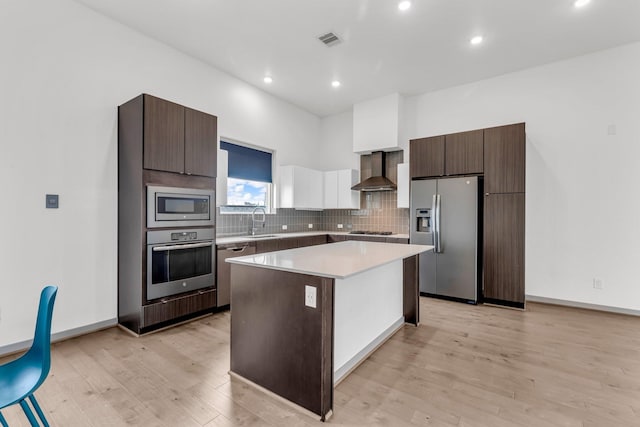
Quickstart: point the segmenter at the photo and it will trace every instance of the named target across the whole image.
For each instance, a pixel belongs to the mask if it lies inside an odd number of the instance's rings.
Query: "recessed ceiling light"
[[[483,42],[483,37],[481,36],[475,36],[469,40],[472,45],[477,45]]]
[[[411,2],[406,0],[398,3],[398,9],[402,11],[404,11],[408,10],[411,6]]]
[[[340,81],[335,80],[331,82],[332,87],[336,88],[340,86],[341,85]]]
[[[265,76],[263,80],[265,84],[271,84],[273,81],[272,77],[268,76]]]
[[[589,0],[576,0],[574,3],[574,7],[579,8],[580,8],[586,5],[591,1]]]

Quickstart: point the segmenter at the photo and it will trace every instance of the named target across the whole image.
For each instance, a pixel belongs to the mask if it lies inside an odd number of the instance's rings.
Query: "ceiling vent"
[[[328,47],[333,46],[340,43],[342,41],[335,33],[331,32],[325,34],[318,37],[319,40]]]

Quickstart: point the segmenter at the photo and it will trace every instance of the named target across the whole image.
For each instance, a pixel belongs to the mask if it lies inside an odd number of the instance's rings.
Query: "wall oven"
[[[212,287],[215,283],[215,228],[205,228],[203,229],[155,230],[147,232],[147,301],[207,287]]]
[[[192,227],[211,226],[215,225],[215,190],[209,190],[154,186],[148,184],[147,189],[147,228],[170,227]]]

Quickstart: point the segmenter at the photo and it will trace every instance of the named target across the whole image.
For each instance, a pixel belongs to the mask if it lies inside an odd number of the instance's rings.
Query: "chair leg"
[[[9,427],[6,421],[1,412],[0,413],[0,422],[3,427]]]
[[[39,425],[32,412],[26,400],[25,401],[24,399],[19,402],[32,427],[39,427]]]
[[[29,395],[29,399],[37,414],[40,419],[41,420],[44,427],[50,427],[48,422],[47,421],[41,408],[36,399],[34,394]]]

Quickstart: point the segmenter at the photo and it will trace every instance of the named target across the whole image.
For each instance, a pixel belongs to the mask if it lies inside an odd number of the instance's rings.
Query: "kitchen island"
[[[418,254],[430,250],[432,246],[354,241],[341,242],[227,259],[231,265],[231,373],[292,402],[325,420],[332,410],[334,386],[405,323],[419,325]]]

